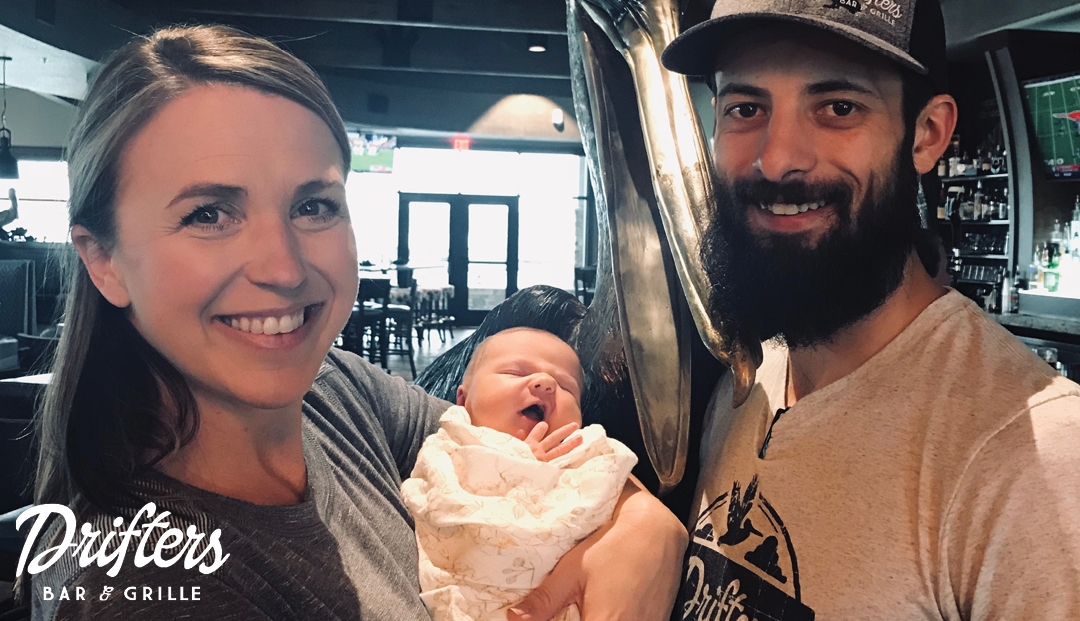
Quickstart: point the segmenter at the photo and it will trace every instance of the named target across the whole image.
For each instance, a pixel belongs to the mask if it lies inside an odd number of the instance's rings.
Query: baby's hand
[[[525,439],[526,444],[530,447],[535,457],[540,461],[547,462],[567,454],[575,448],[581,445],[583,441],[580,435],[568,440],[566,439],[580,427],[577,423],[569,423],[561,427],[545,437],[549,426],[547,422],[538,422]]]

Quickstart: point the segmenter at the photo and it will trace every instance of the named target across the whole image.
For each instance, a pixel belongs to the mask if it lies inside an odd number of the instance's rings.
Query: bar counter
[[[1018,328],[1022,330],[1036,330],[1041,332],[1054,333],[1080,337],[1080,319],[1073,320],[1062,318],[1023,314],[991,314],[990,316],[1000,324],[1008,328]]]

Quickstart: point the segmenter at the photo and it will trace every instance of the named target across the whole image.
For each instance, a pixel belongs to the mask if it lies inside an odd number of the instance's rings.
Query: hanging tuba
[[[762,355],[760,343],[739,340],[722,318],[708,313],[711,286],[700,257],[700,241],[715,204],[712,161],[684,76],[666,70],[659,61],[662,52],[678,33],[678,3],[673,0],[568,0],[568,28],[574,105],[596,198],[599,245],[595,299],[576,336],[585,364],[601,358],[614,346],[624,359],[644,446],[659,481],[659,495],[671,490],[683,477],[689,443],[692,339],[699,339],[713,356],[730,368],[734,383],[734,406],[740,405],[749,394]]]

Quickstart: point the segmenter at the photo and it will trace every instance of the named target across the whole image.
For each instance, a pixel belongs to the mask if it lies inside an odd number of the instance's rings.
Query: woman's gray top
[[[142,499],[170,512],[170,525],[185,530],[191,525],[207,536],[215,529],[221,529],[221,549],[229,558],[208,576],[179,562],[163,570],[153,563],[136,568],[133,543],[116,578],[106,575],[111,565],[81,568],[71,553],[32,579],[33,619],[49,621],[56,619],[161,619],[372,620],[429,619],[418,594],[417,551],[412,521],[398,494],[403,479],[408,477],[423,439],[438,428],[438,417],[450,406],[353,355],[334,349],[328,355],[310,392],[304,397],[303,446],[308,478],[307,498],[296,506],[260,506],[194,488],[155,472],[139,480]],[[108,533],[116,516],[87,511],[77,517],[78,523],[91,522],[96,530]],[[194,587],[198,587],[198,601],[193,601]]]

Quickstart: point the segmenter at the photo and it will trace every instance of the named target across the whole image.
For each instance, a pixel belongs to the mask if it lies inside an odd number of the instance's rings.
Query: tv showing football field
[[[1053,178],[1080,178],[1080,74],[1068,75],[1029,81],[1023,84],[1030,116],[1047,175]]]

